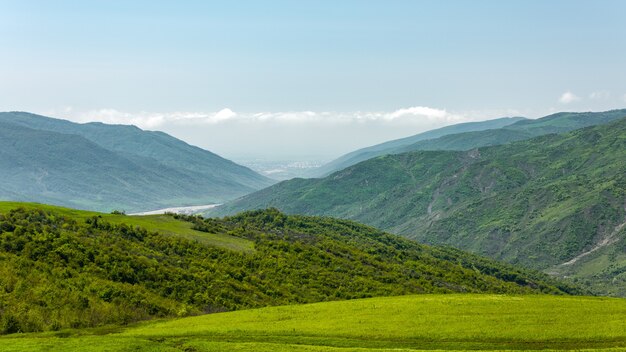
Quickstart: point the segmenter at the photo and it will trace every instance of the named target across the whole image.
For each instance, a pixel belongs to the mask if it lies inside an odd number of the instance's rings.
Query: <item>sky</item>
[[[271,159],[333,158],[358,148],[451,124],[507,116],[539,117],[558,111],[599,111],[626,107],[626,1],[479,1],[306,1],[66,1],[0,0],[0,111],[27,111],[80,122],[97,121],[137,125],[143,129],[162,130],[186,141],[233,159],[248,157]]]

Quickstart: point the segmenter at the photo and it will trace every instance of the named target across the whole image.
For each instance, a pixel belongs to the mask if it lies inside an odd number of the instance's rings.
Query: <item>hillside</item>
[[[428,350],[447,351],[514,351],[547,350],[620,351],[626,347],[626,302],[621,299],[535,295],[516,296],[475,294],[448,294],[444,295],[420,295],[362,299],[347,301],[276,307],[206,315],[181,319],[143,323],[121,328],[89,330],[69,330],[53,333],[12,335],[0,337],[0,344],[4,351],[47,351],[51,350],[82,351],[244,351],[264,352],[285,351],[424,351]]]
[[[179,316],[266,306],[418,293],[437,293],[465,292],[574,294],[584,292],[572,285],[554,280],[545,275],[520,269],[452,249],[426,246],[345,220],[285,215],[273,210],[250,212],[220,220],[181,216],[162,216],[140,217],[95,213],[27,203],[0,203],[0,327],[4,333],[53,330],[128,323],[151,318]]]
[[[311,170],[309,177],[324,177],[336,171],[340,170],[368,159],[387,154],[396,154],[400,150],[421,141],[429,141],[447,135],[501,128],[525,119],[521,117],[505,117],[486,121],[462,123],[428,131],[411,136],[386,142],[354,151],[344,155],[318,168]]]
[[[610,124],[587,128],[560,135],[553,134],[501,146],[481,148],[466,152],[438,151],[406,153],[375,158],[320,179],[286,181],[215,209],[210,215],[219,215],[246,209],[276,207],[288,213],[336,216],[355,220],[431,244],[446,244],[495,258],[565,276],[572,276],[592,286],[602,293],[626,295],[626,141],[626,118]]]
[[[147,131],[131,126],[96,123],[79,124],[21,112],[0,113],[0,176],[4,181],[0,186],[0,199],[44,202],[87,209],[109,211],[113,209],[132,211],[149,210],[171,206],[215,203],[236,198],[269,185],[273,182],[245,167],[236,164],[205,150],[191,146],[164,133]]]
[[[387,154],[398,154],[411,151],[434,150],[452,150],[463,151],[481,147],[499,145],[529,139],[535,137],[552,133],[564,133],[580,128],[608,123],[626,116],[626,109],[601,112],[586,112],[582,113],[566,112],[557,113],[533,120],[520,118],[504,118],[481,122],[461,124],[445,127],[406,138],[392,141],[355,151],[339,158],[313,171],[311,176],[316,177],[327,176],[333,172],[341,170],[362,161]]]

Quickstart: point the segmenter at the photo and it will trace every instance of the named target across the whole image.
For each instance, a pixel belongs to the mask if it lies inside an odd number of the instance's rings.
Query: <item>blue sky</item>
[[[248,133],[259,154],[280,153],[292,137],[303,145],[290,153],[333,156],[357,147],[460,121],[478,120],[508,115],[540,116],[556,111],[604,110],[626,106],[626,1],[214,1],[0,1],[0,110],[27,110],[80,121],[96,120],[137,124],[145,128],[162,129],[204,147],[232,156],[243,154],[251,147],[227,142],[239,133]],[[303,137],[313,132],[350,136],[343,141],[320,143]],[[402,119],[388,118],[400,111],[409,111]],[[274,144],[267,142],[267,134],[275,134]]]

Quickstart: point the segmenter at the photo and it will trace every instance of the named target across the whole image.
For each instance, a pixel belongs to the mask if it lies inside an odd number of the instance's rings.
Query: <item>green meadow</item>
[[[626,350],[626,300],[610,298],[533,295],[516,296],[479,294],[437,294],[376,298],[274,307],[213,314],[170,320],[155,320],[122,327],[72,330],[32,334],[14,334],[0,338],[0,351],[51,351],[58,350],[81,351],[379,351],[460,350],[492,351],[499,350],[590,350],[615,351]]]

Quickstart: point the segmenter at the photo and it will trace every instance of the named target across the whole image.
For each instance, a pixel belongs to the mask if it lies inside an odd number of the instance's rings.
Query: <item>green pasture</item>
[[[613,298],[577,297],[538,295],[516,296],[468,294],[420,295],[378,298],[275,307],[214,314],[171,320],[151,321],[121,328],[82,330],[70,330],[37,334],[10,335],[0,338],[0,351],[52,351],[56,350],[91,351],[340,351],[495,350],[589,350],[616,351],[626,350],[626,300]]]

